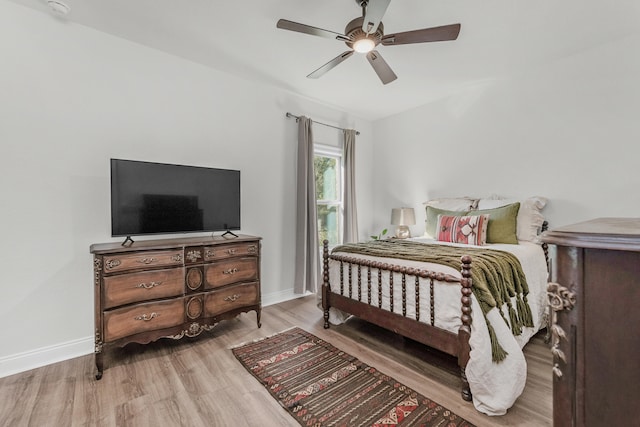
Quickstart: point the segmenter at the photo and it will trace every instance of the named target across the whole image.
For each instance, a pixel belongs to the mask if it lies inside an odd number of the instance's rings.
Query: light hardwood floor
[[[274,334],[290,327],[298,326],[320,337],[445,406],[479,426],[550,426],[552,422],[551,383],[551,355],[540,334],[524,348],[528,364],[528,378],[524,393],[504,417],[489,417],[477,412],[471,403],[461,401],[455,361],[421,345],[357,319],[351,319],[346,324],[325,330],[322,326],[322,312],[315,307],[315,297],[311,296],[266,307],[262,315],[262,328],[257,329],[255,313],[242,314],[235,319],[220,323],[213,331],[192,340],[175,341],[164,339],[146,346],[132,344],[121,349],[111,349],[106,353],[104,377],[99,381],[94,380],[95,366],[92,354],[0,379],[0,426],[299,426],[296,422],[237,361],[229,349],[238,344]],[[443,367],[435,368],[430,362],[437,359]]]

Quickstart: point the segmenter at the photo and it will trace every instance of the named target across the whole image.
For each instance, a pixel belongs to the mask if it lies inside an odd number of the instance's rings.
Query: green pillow
[[[441,209],[429,206],[426,206],[426,215],[425,228],[426,234],[429,238],[436,239],[437,235],[436,229],[437,227],[438,215],[459,216],[465,216],[468,211],[454,211]]]
[[[489,214],[489,218],[486,243],[497,243],[518,244],[517,235],[517,217],[520,206],[519,201],[512,204],[497,208],[471,211],[473,215]],[[436,219],[437,222],[437,214]]]

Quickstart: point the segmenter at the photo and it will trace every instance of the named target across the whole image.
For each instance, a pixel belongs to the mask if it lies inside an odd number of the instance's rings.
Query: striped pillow
[[[437,240],[445,242],[460,243],[474,245],[483,245],[486,243],[487,231],[487,227],[489,220],[489,214],[466,216],[460,216],[438,215],[437,228]]]

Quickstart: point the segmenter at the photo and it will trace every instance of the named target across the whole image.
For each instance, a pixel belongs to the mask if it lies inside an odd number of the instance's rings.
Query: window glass
[[[325,239],[329,241],[329,246],[335,246],[341,243],[341,238],[339,234],[339,208],[336,206],[318,204],[318,229],[320,242],[322,243]]]
[[[319,240],[321,244],[326,238],[331,246],[335,246],[342,243],[342,218],[343,214],[342,203],[342,154],[339,149],[320,145],[316,145],[314,160],[318,224]]]

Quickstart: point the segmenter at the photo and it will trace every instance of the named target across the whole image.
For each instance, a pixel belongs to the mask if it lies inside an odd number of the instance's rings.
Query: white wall
[[[388,226],[391,207],[407,205],[416,207],[418,225],[412,228],[413,234],[424,233],[424,211],[421,203],[430,198],[468,195],[485,197],[491,194],[519,197],[538,195],[550,198],[545,213],[552,228],[597,217],[617,216],[638,217],[640,210],[640,174],[638,157],[640,153],[640,85],[637,80],[640,73],[640,36],[636,35],[592,48],[545,64],[535,69],[524,70],[498,79],[479,82],[446,99],[374,123],[375,188],[375,222],[379,227]]]
[[[242,233],[263,236],[262,280],[264,303],[273,302],[293,296],[294,264],[296,121],[285,118],[285,112],[308,115],[317,120],[360,130],[358,176],[361,222],[371,221],[372,194],[369,189],[372,139],[371,123],[279,90],[253,83],[7,2],[0,2],[0,137],[2,166],[0,170],[1,208],[0,289],[0,376],[41,364],[93,351],[93,293],[91,243],[115,240],[110,237],[109,161],[110,157],[237,169],[242,173]]]

